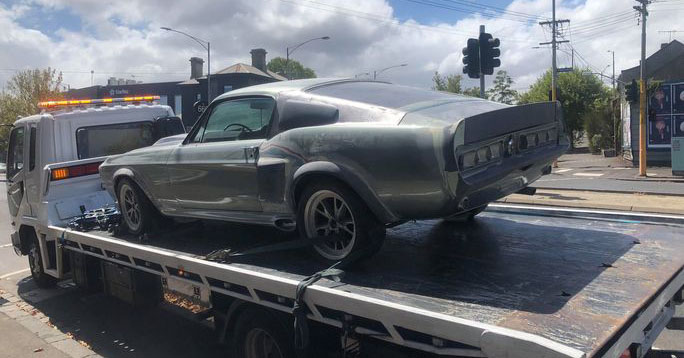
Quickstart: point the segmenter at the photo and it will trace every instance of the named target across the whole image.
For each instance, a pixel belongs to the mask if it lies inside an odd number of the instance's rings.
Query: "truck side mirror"
[[[303,127],[318,126],[336,123],[339,118],[339,110],[334,106],[329,104],[295,100],[287,100],[279,111],[279,131],[282,132],[290,129]]]

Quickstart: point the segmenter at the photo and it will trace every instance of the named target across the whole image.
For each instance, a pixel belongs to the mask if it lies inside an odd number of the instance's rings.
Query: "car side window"
[[[207,120],[199,129],[193,141],[205,143],[209,142],[228,141],[251,139],[259,139],[266,138],[269,131],[271,120],[275,105],[275,101],[271,98],[248,98],[222,102],[217,104],[212,110]]]
[[[16,127],[10,132],[10,137],[7,160],[7,179],[11,178],[24,168],[24,143],[25,131],[24,127]]]

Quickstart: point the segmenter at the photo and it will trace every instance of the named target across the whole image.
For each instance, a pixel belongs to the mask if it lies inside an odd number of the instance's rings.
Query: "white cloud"
[[[207,57],[205,51],[191,40],[159,29],[162,25],[189,32],[212,42],[212,68],[216,70],[238,62],[250,63],[249,49],[260,47],[267,49],[269,57],[284,56],[286,47],[309,38],[326,35],[333,39],[310,44],[296,51],[292,57],[317,70],[318,76],[349,76],[400,63],[410,66],[384,72],[381,78],[399,83],[430,88],[433,72],[462,73],[461,50],[468,37],[476,36],[480,23],[502,41],[502,67],[514,77],[516,88],[525,88],[550,66],[550,50],[532,48],[551,36],[534,21],[523,23],[509,20],[510,16],[491,18],[474,15],[453,23],[432,24],[427,28],[412,20],[401,22],[394,19],[392,6],[382,0],[352,0],[343,2],[296,0],[177,1],[159,0],[105,2],[86,0],[26,0],[12,6],[0,6],[0,86],[13,74],[5,70],[50,66],[64,71],[64,81],[73,87],[90,86],[90,69],[95,70],[95,84],[103,84],[109,76],[135,78],[146,82],[185,79],[189,76],[189,56]],[[559,1],[558,16],[571,20],[570,29],[578,29],[566,36],[577,50],[576,64],[590,63],[596,70],[601,70],[612,61],[608,49],[616,51],[616,68],[620,70],[638,65],[640,29],[630,11],[635,2],[631,0]],[[62,29],[48,34],[20,25],[31,7],[72,12],[81,18],[82,30],[74,33],[66,23]],[[656,32],[673,27],[684,10],[684,6],[673,3],[655,3],[648,21],[648,54],[653,53],[664,39]],[[550,17],[550,2],[546,0],[514,0],[507,10]],[[570,66],[569,55],[559,52],[559,66]],[[479,85],[478,80],[466,80],[465,87]]]

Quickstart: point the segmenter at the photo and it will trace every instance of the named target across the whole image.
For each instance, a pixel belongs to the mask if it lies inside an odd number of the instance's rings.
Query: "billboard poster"
[[[673,129],[672,136],[675,137],[679,137],[684,138],[684,115],[674,115],[673,118]]]
[[[672,106],[671,85],[665,84],[660,86],[650,95],[649,102],[649,112],[652,111],[658,114],[672,114]]]
[[[684,113],[684,83],[678,83],[680,84],[673,85],[673,113]]]
[[[649,115],[648,140],[649,146],[654,147],[667,147],[671,144],[672,130],[672,115],[658,115],[652,112],[652,115]]]

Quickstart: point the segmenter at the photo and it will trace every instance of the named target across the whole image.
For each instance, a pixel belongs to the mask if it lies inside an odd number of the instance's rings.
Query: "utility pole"
[[[616,82],[615,79],[615,53],[613,50],[609,50],[606,52],[611,52],[612,54],[612,87],[614,91],[615,89]]]
[[[552,21],[546,21],[538,23],[543,26],[546,25],[551,25],[552,33],[552,41],[540,43],[540,45],[552,44],[552,56],[551,99],[553,102],[557,101],[557,60],[556,62],[557,54],[557,45],[561,43],[566,43],[570,41],[566,40],[557,40],[556,38],[558,33],[557,28],[558,23],[569,23],[571,20],[556,20],[555,1],[556,0],[552,0]],[[574,51],[573,53],[573,63],[574,61]],[[574,68],[574,62],[573,65]]]
[[[642,33],[641,36],[641,51],[640,74],[640,95],[639,100],[640,110],[639,131],[640,135],[639,142],[639,176],[647,176],[646,130],[646,82],[645,78],[646,66],[645,56],[646,48],[646,20],[648,15],[647,6],[650,2],[650,0],[635,0],[642,5],[632,7],[639,12],[641,16]]]

